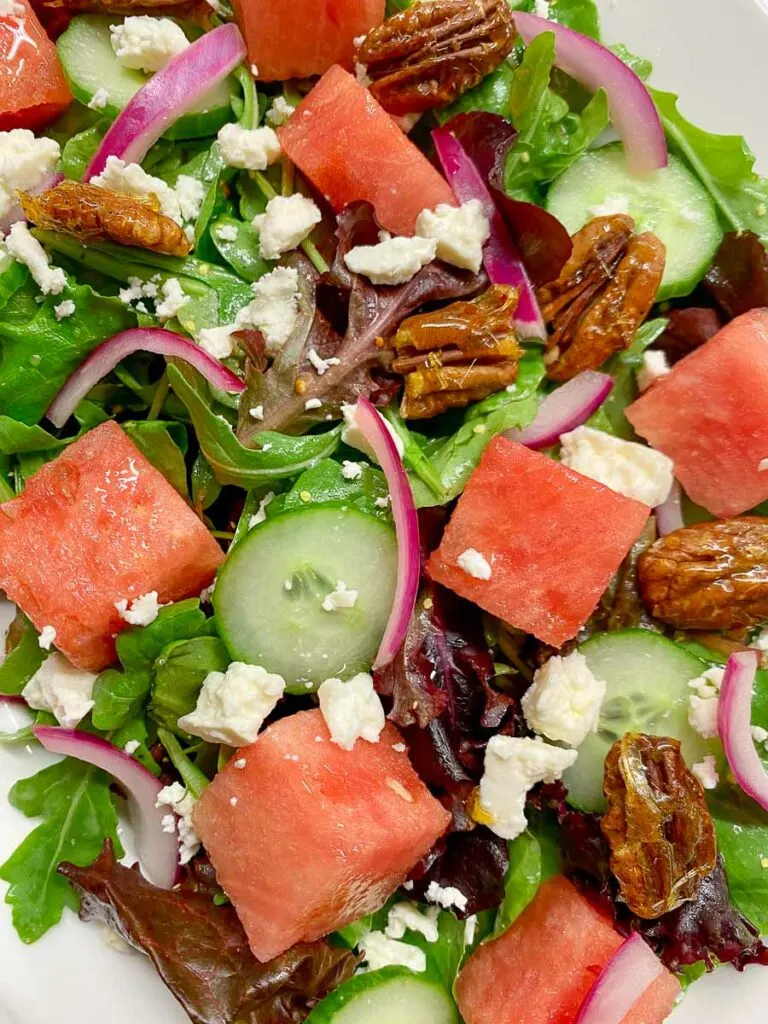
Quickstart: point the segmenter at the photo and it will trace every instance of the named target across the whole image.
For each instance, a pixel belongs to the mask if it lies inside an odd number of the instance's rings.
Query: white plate
[[[602,0],[604,36],[608,42],[623,41],[636,52],[655,60],[655,85],[680,93],[682,111],[694,122],[715,131],[744,134],[757,154],[764,173],[768,173],[768,123],[765,118],[766,52],[768,45],[768,0]],[[110,949],[98,927],[81,925],[71,913],[33,947],[22,946],[11,927],[9,908],[0,905],[0,1024],[136,1024],[143,1021],[188,1024],[187,1018],[163,986],[144,957]],[[764,1024],[768,1002],[768,969],[753,966],[740,976],[727,967],[696,983],[673,1016],[674,1024]],[[0,747],[0,863],[30,830],[30,822],[7,805],[6,794],[14,779],[34,773],[45,761],[40,753]],[[0,708],[0,731],[16,727],[20,713]]]

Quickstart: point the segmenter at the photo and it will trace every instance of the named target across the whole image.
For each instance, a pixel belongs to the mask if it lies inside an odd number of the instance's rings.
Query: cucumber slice
[[[459,1024],[460,1019],[454,1002],[446,990],[426,975],[414,973],[404,967],[387,967],[379,970],[357,975],[341,985],[315,1007],[308,1016],[306,1024],[396,1024]]]
[[[119,64],[112,49],[109,27],[122,22],[123,18],[97,15],[77,15],[57,41],[57,52],[72,92],[76,99],[87,105],[100,88],[106,90],[108,97],[106,105],[98,112],[111,119],[115,118],[139,89],[144,86],[151,76],[140,71],[126,68]],[[165,133],[165,137],[173,139],[198,138],[216,134],[223,124],[233,119],[231,99],[237,90],[237,84],[230,76],[207,93],[192,110],[177,120]],[[194,26],[179,22],[190,39],[200,34]]]
[[[637,232],[652,231],[666,244],[666,267],[657,300],[688,295],[703,277],[723,236],[714,204],[705,189],[680,158],[670,155],[668,167],[643,176],[631,176],[626,169],[622,144],[611,144],[585,153],[552,185],[547,197],[546,207],[572,234],[595,216],[605,213],[625,213],[634,218]]]
[[[591,733],[579,748],[577,760],[564,774],[563,780],[568,789],[568,801],[577,808],[588,811],[600,811],[604,808],[603,783],[605,757],[611,745],[627,732],[633,731],[672,737],[680,741],[683,755],[689,767],[707,755],[718,752],[719,743],[705,740],[688,724],[690,690],[687,683],[707,670],[708,664],[659,634],[641,628],[595,635],[579,647],[593,673],[606,682],[607,688],[596,733]]]
[[[392,605],[397,577],[397,545],[391,524],[348,507],[315,506],[281,513],[252,529],[234,548],[219,574],[213,597],[214,611],[220,635],[233,658],[255,664],[281,675],[292,693],[314,689],[328,677],[346,678],[369,668],[380,643]],[[353,607],[327,611],[322,606],[323,598],[335,589],[339,581],[359,593]]]

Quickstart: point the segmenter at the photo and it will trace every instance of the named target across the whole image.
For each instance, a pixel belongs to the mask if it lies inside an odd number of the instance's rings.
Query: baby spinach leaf
[[[158,730],[158,737],[166,751],[171,762],[178,773],[184,785],[195,798],[199,799],[210,780],[205,774],[189,757],[182,747],[177,738],[171,731],[159,725]],[[213,749],[209,745],[203,745],[209,749]]]
[[[542,877],[542,864],[541,849],[538,841],[534,835],[527,831],[508,843],[509,865],[504,880],[504,897],[498,909],[491,938],[498,938],[511,926],[536,895]]]
[[[304,507],[308,505],[339,504],[350,505],[370,515],[389,520],[390,513],[387,507],[376,506],[376,499],[383,500],[388,494],[388,486],[382,472],[362,461],[358,462],[361,472],[360,478],[349,480],[343,476],[341,463],[327,459],[301,474],[289,491],[277,497],[266,509],[268,516],[281,512]]]
[[[494,113],[505,117],[509,117],[509,103],[515,71],[515,64],[512,59],[506,59],[476,86],[467,90],[458,100],[436,113],[440,123],[445,123],[458,114],[479,111]]]
[[[154,731],[150,733],[145,715],[141,713],[113,732],[111,736],[111,742],[117,747],[123,749],[128,743],[138,742],[139,746],[134,750],[132,756],[137,760],[154,775],[161,775],[161,768],[154,759],[150,751],[150,746],[154,740]]]
[[[709,802],[715,824],[719,851],[723,859],[731,898],[736,907],[758,928],[762,935],[768,932],[768,815],[754,802],[733,786],[710,795]]]
[[[108,120],[101,120],[68,138],[62,149],[60,164],[61,171],[68,178],[78,181],[83,179],[86,170],[101,142],[109,125]]]
[[[260,234],[249,224],[228,216],[221,216],[211,225],[210,232],[213,243],[220,254],[232,267],[239,276],[250,282],[256,281],[270,270],[270,265],[260,256]],[[225,234],[235,232],[237,236],[233,239],[222,238],[220,233],[223,228]]]
[[[170,422],[152,421],[135,421],[123,423],[123,428],[146,457],[166,478],[185,499],[189,494],[187,484],[187,473],[184,455],[187,445],[186,429],[183,424]]]
[[[210,672],[225,672],[230,663],[230,658],[222,642],[215,636],[204,636],[175,642],[166,647],[155,661],[151,695],[150,712],[157,722],[173,732],[178,732],[178,718],[194,710],[204,680]]]
[[[16,644],[0,665],[0,693],[8,695],[18,695],[38,670],[47,656],[47,652],[40,648],[38,641],[38,633],[27,618],[20,612],[12,627],[18,638]]]
[[[198,454],[193,465],[191,473],[191,494],[193,505],[198,512],[203,511],[215,502],[221,491],[221,485],[217,480],[208,462],[202,454]]]

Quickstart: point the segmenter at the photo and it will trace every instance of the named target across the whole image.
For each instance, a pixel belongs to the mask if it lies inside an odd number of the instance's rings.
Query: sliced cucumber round
[[[315,1007],[309,1015],[305,1024],[459,1024],[460,1018],[452,998],[444,988],[426,975],[414,973],[404,967],[387,967],[379,970],[357,975],[341,985]]]
[[[612,213],[626,213],[634,219],[637,232],[653,231],[666,245],[666,267],[657,300],[688,295],[705,275],[723,235],[713,201],[700,182],[679,158],[670,154],[668,167],[643,176],[630,175],[626,169],[624,150],[620,143],[585,152],[549,189],[546,208],[573,234],[595,216]]]
[[[138,90],[144,86],[151,76],[140,71],[124,67],[117,60],[111,45],[110,26],[121,23],[123,18],[117,16],[79,15],[74,17],[57,42],[57,52],[72,92],[76,99],[87,105],[101,88],[107,92],[106,104],[97,111],[112,120],[120,113]],[[177,120],[165,133],[166,138],[177,139],[198,138],[216,134],[223,124],[233,119],[231,99],[237,88],[235,81],[230,76],[205,95],[192,110]],[[179,22],[190,39],[200,32],[192,26]]]
[[[369,669],[380,643],[392,605],[397,577],[397,547],[394,530],[387,522],[350,508],[323,506],[283,512],[253,528],[245,538],[236,545],[219,574],[212,602],[220,635],[234,659],[256,664],[282,676],[292,693],[314,689],[328,677],[349,678],[352,674]],[[322,601],[340,585],[358,593],[353,606],[326,610]]]
[[[577,760],[564,774],[563,780],[568,789],[568,801],[577,808],[588,811],[600,811],[604,808],[603,782],[605,757],[611,745],[628,731],[672,737],[680,741],[683,755],[689,767],[707,755],[718,752],[718,742],[704,740],[688,723],[689,698],[692,692],[687,683],[707,670],[708,664],[661,635],[648,630],[631,629],[593,636],[579,647],[594,675],[604,680],[607,686],[596,733],[591,733],[579,748]]]

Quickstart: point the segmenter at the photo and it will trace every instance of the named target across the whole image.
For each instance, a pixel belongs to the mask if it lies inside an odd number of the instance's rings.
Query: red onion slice
[[[192,341],[170,331],[158,328],[136,328],[120,332],[100,344],[68,379],[47,411],[47,418],[58,428],[62,427],[88,392],[126,357],[138,351],[153,353],[180,358],[203,374],[213,387],[229,392],[240,393],[245,390],[245,384],[239,377]]]
[[[751,650],[731,654],[726,665],[718,706],[718,731],[730,769],[738,784],[746,794],[756,801],[763,809],[768,810],[768,776],[755,747],[751,732],[751,710],[752,694],[758,663],[758,654]]]
[[[634,933],[623,943],[601,971],[588,993],[575,1020],[575,1024],[620,1024],[645,992],[664,971],[664,967],[647,944],[638,934]]]
[[[461,204],[473,199],[479,200],[490,223],[490,236],[484,248],[483,259],[485,268],[492,283],[509,285],[519,290],[519,298],[515,316],[516,327],[523,338],[537,338],[546,342],[547,333],[530,279],[511,235],[479,171],[458,139],[446,127],[433,130],[432,135],[444,173]]]
[[[109,156],[121,158],[127,163],[141,163],[150,148],[172,123],[192,108],[205,94],[226,77],[246,57],[246,48],[237,25],[230,23],[220,26],[204,34],[170,61],[163,69],[154,74],[132,98],[108,130],[86,171],[84,180],[88,181],[103,171]]]
[[[21,695],[16,695],[0,694],[0,704],[8,704],[26,706],[26,702]]]
[[[566,27],[531,14],[514,12],[514,21],[526,45],[543,32],[554,32],[556,39],[556,66],[593,93],[602,87],[606,90],[611,120],[625,147],[628,170],[635,174],[648,173],[666,166],[668,159],[664,130],[653,100],[641,79],[622,60],[596,41]]]
[[[556,444],[560,436],[583,424],[605,400],[613,387],[613,380],[609,375],[595,371],[588,370],[579,374],[544,398],[532,423],[527,428],[507,430],[504,436],[534,449],[540,449]]]
[[[660,536],[664,536],[685,526],[682,511],[682,492],[678,480],[673,480],[673,484],[665,501],[654,510],[658,532]]]
[[[141,870],[147,880],[160,888],[169,889],[177,882],[179,864],[178,839],[176,832],[168,833],[163,830],[162,819],[168,811],[155,806],[163,784],[136,760],[104,739],[82,731],[49,726],[34,726],[33,733],[46,750],[74,758],[104,770],[119,782],[126,794]]]
[[[391,613],[373,667],[378,670],[390,663],[397,653],[405,637],[417,599],[420,574],[419,535],[417,514],[409,482],[400,456],[387,425],[368,399],[362,397],[357,400],[355,423],[373,450],[387,480],[396,532],[398,551],[398,568],[396,589]]]

